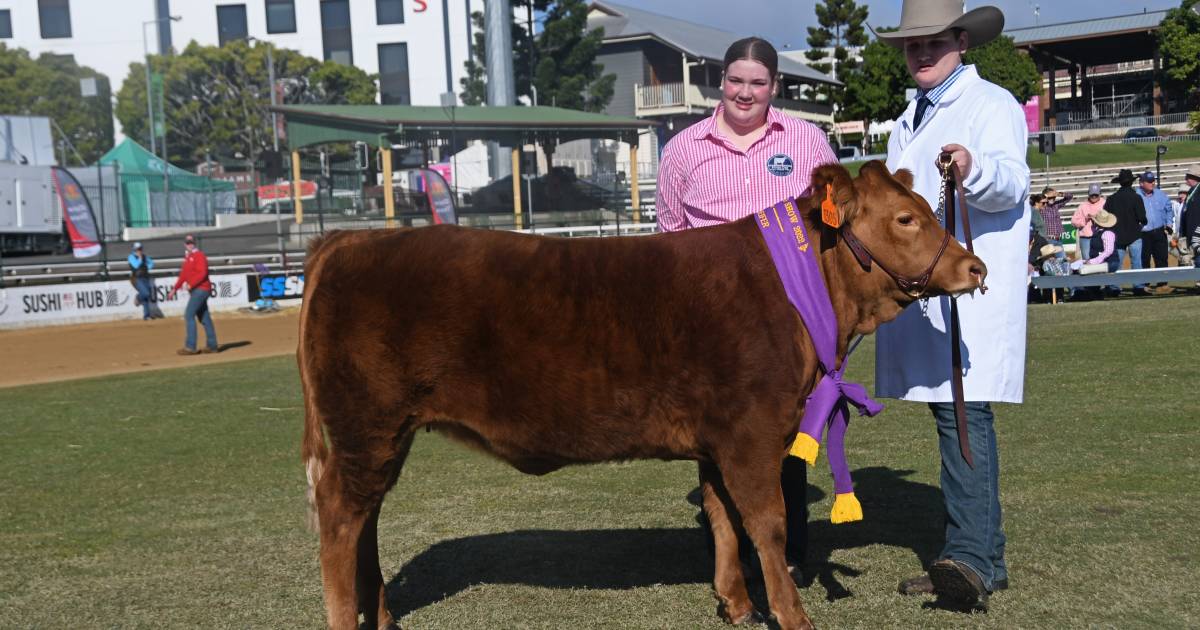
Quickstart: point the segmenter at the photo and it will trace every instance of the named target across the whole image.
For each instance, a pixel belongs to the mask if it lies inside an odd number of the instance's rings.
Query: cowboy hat
[[[1093,222],[1100,227],[1109,228],[1113,227],[1117,222],[1117,217],[1113,214],[1105,210],[1101,210],[1091,218]]]
[[[1127,184],[1131,184],[1135,179],[1135,177],[1130,169],[1121,169],[1116,177],[1109,181],[1112,183],[1116,183],[1124,185]]]
[[[881,32],[874,28],[877,39],[894,47],[902,49],[905,38],[935,35],[951,29],[960,29],[968,33],[968,47],[980,46],[996,38],[1003,31],[1004,15],[997,7],[983,6],[964,13],[964,0],[904,0],[900,24],[896,31]]]
[[[1189,171],[1185,173],[1185,178],[1200,181],[1200,169],[1197,169],[1195,172]]]
[[[1040,247],[1038,259],[1039,261],[1054,256],[1063,251],[1062,247],[1051,244],[1047,244]]]

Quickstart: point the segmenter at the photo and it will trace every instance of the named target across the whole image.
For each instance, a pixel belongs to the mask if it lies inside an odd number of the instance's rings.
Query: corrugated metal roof
[[[745,36],[608,1],[607,0],[592,2],[591,7],[609,14],[603,17],[589,17],[589,27],[603,26],[605,30],[605,40],[623,39],[641,36],[653,37],[692,56],[720,64],[729,45]],[[839,84],[836,80],[801,63],[780,55],[778,69],[780,73],[812,82]]]
[[[1107,34],[1141,30],[1154,30],[1158,27],[1168,11],[1155,11],[1130,15],[1102,18],[1008,30],[1003,33],[1013,38],[1014,44],[1018,46],[1039,42],[1101,36]]]

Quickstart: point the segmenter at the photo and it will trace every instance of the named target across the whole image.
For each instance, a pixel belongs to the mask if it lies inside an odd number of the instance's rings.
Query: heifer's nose
[[[980,259],[976,258],[970,262],[969,271],[969,275],[974,281],[976,286],[982,293],[986,293],[987,288],[984,282],[987,274],[986,266]]]

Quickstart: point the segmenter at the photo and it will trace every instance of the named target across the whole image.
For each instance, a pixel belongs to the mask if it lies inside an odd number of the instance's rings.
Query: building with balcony
[[[617,74],[614,96],[604,113],[652,119],[661,124],[639,142],[639,172],[656,172],[659,148],[676,133],[704,117],[711,115],[721,98],[721,80],[724,53],[730,44],[748,35],[734,33],[606,0],[591,2],[588,18],[588,29],[603,28],[605,35],[596,61],[604,66],[604,72]],[[813,123],[828,129],[834,122],[831,104],[801,99],[805,86],[838,83],[833,79],[781,54],[778,68],[782,81],[779,97],[773,100],[772,106],[784,113]],[[621,152],[615,151],[620,171]]]

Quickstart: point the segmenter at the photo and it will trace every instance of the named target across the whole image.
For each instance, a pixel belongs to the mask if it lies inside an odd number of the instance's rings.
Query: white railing
[[[654,85],[639,85],[635,86],[636,105],[638,109],[654,109],[668,107],[686,106],[684,83],[669,83]]]

